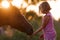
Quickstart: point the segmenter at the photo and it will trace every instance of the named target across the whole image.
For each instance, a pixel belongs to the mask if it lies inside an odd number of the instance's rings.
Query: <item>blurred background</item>
[[[54,20],[54,24],[57,34],[57,39],[55,40],[60,40],[60,7],[59,3],[60,5],[60,0],[0,0],[0,9],[2,7],[6,9],[9,9],[10,4],[12,4],[12,5],[17,7],[20,11],[26,18],[29,22],[30,23],[31,23],[34,29],[34,31],[37,29],[41,26],[42,15],[43,14],[39,13],[39,5],[44,1],[46,1],[50,4],[51,8],[51,12]],[[21,32],[15,29],[11,29],[9,25],[7,28],[0,27],[0,40],[29,40],[30,39],[29,36],[24,33]],[[41,32],[39,33],[35,36],[32,37],[31,40],[38,40],[39,36],[43,33]],[[40,39],[43,40],[43,38]]]

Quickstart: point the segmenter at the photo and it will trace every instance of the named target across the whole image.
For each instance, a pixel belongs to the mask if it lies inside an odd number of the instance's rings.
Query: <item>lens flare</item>
[[[31,11],[37,12],[35,13],[39,16],[40,16],[39,11],[39,6],[43,1],[40,2],[35,5],[31,4],[33,5],[27,5],[30,3],[27,3],[23,0],[17,0],[19,1],[15,0],[12,0],[11,2],[13,6],[16,6],[18,8],[26,8],[26,12]],[[58,21],[60,18],[60,1],[59,0],[57,1],[46,1],[50,4],[51,8],[52,8],[50,12],[52,13],[54,19]],[[10,4],[7,0],[2,0],[1,4],[0,5],[0,9],[2,5],[3,8],[9,8]]]
[[[9,8],[10,5],[8,1],[2,1],[1,4],[2,7],[5,8]]]
[[[36,13],[38,16],[39,14],[38,15],[39,10],[38,6],[34,5],[31,5],[27,7],[26,12],[31,11],[37,12]]]
[[[13,0],[12,2],[12,6],[13,5],[19,8],[21,7],[23,0],[20,0],[16,1],[18,0]]]
[[[52,9],[51,8],[51,12],[55,20],[58,21],[60,18],[60,4],[59,6],[60,2],[60,1],[55,1],[57,2],[53,1],[48,1]]]
[[[28,4],[24,1],[22,4],[22,8],[24,8],[28,7]]]

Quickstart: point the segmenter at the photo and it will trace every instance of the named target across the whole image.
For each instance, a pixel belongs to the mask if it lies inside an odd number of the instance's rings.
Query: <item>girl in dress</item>
[[[37,34],[38,32],[43,31],[43,32],[44,36],[43,34],[44,40],[56,40],[56,32],[54,28],[53,18],[52,17],[51,13],[49,12],[51,8],[50,7],[49,3],[48,2],[44,2],[40,4],[39,8],[42,13],[45,14],[42,18],[42,26],[33,33],[33,35]],[[39,40],[40,40],[40,39],[39,38]]]

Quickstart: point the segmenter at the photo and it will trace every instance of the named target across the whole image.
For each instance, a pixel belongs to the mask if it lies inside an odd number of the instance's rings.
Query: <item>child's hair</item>
[[[41,8],[42,9],[42,13],[48,13],[50,10],[51,9],[49,3],[47,2],[42,2],[44,3],[40,4],[39,8],[39,12]]]

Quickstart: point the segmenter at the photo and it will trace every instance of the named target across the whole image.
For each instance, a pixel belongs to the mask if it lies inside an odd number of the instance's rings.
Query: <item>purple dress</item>
[[[44,40],[57,40],[55,39],[56,37],[56,32],[54,28],[54,25],[52,16],[50,12],[45,15],[46,16],[50,16],[50,19],[48,23],[44,29],[43,28]],[[42,24],[44,21],[44,16],[42,19]]]

